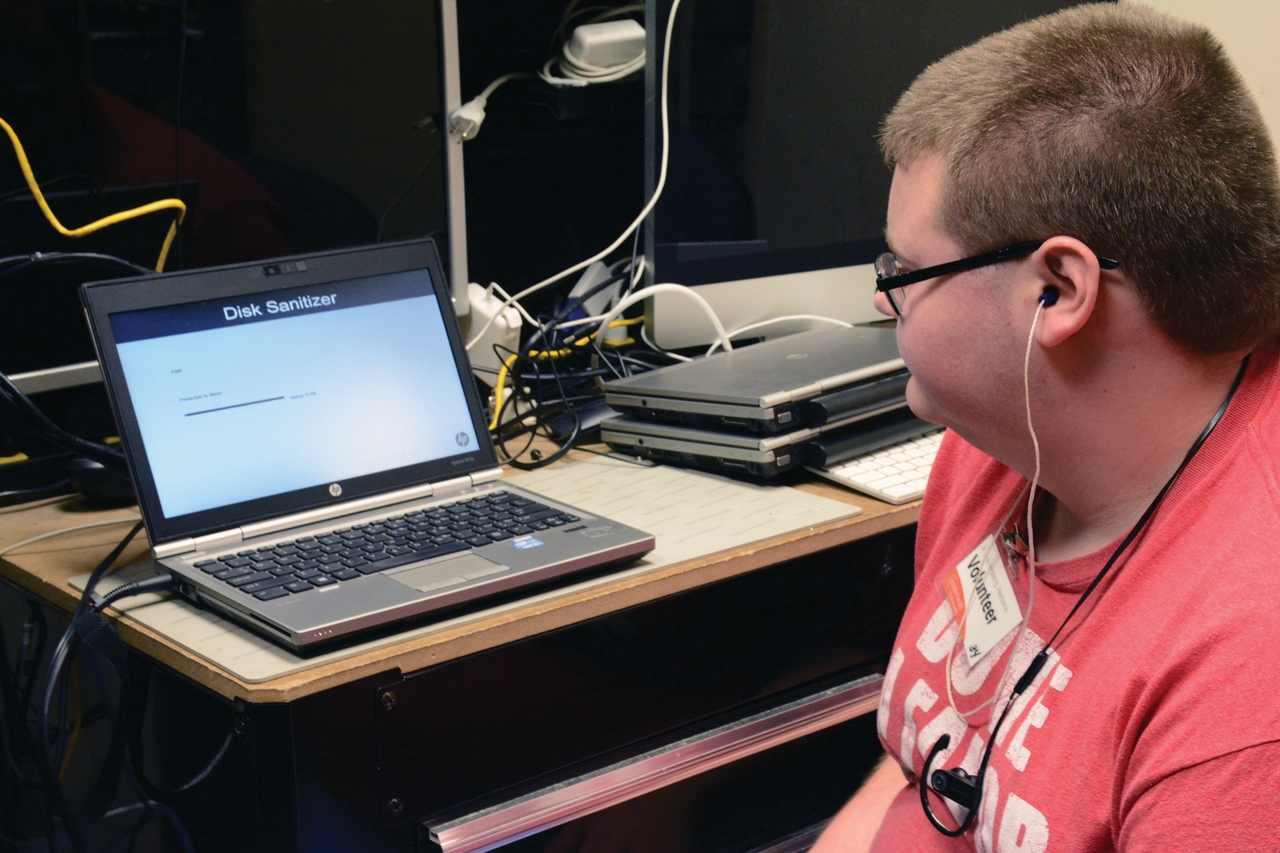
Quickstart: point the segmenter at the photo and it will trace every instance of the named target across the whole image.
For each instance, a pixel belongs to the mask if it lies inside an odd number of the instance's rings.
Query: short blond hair
[[[1250,348],[1280,332],[1280,190],[1272,145],[1259,111],[1218,41],[1205,29],[1136,5],[1099,4],[1075,7],[1012,27],[953,53],[925,69],[885,119],[880,142],[889,166],[938,153],[948,165],[940,202],[941,224],[969,254],[1064,233],[1082,240],[1098,254],[1115,258],[1138,288],[1152,316],[1168,336],[1207,354]]]

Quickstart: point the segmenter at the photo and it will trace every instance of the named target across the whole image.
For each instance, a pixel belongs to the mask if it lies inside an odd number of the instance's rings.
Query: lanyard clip
[[[1000,540],[1008,557],[1014,577],[1018,577],[1020,573],[1020,566],[1026,563],[1030,549],[1016,522],[1013,522],[1008,529],[1001,531]]]

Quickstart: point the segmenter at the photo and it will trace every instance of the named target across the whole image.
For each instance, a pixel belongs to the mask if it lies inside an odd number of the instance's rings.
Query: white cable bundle
[[[645,67],[645,30],[635,20],[626,19],[581,25],[576,28],[572,37],[562,46],[562,56],[550,58],[539,73],[542,80],[554,86],[583,86],[591,84],[617,81],[636,73]],[[560,74],[555,73],[557,66]]]

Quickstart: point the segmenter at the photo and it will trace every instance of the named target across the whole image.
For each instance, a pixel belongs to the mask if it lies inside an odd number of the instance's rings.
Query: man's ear
[[[1071,237],[1059,236],[1047,240],[1032,257],[1039,289],[1034,298],[1045,305],[1035,336],[1042,346],[1049,347],[1057,346],[1081,330],[1091,317],[1096,306],[1102,274],[1096,255],[1082,242]]]

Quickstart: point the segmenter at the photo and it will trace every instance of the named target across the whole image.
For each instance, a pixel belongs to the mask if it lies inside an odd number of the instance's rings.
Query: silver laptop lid
[[[882,406],[853,415],[837,419],[821,425],[802,428],[772,435],[740,434],[678,426],[624,416],[618,416],[602,421],[601,428],[621,440],[626,436],[682,442],[702,448],[716,447],[753,449],[763,452],[776,450],[806,441],[816,436],[840,430],[862,421],[907,408],[906,400],[886,401]]]
[[[153,544],[340,503],[489,468],[496,464],[474,388],[433,244],[420,242],[86,286],[83,291],[104,372]]]
[[[730,404],[766,407],[806,399],[823,392],[904,368],[898,352],[895,331],[891,328],[865,327],[831,327],[795,334],[607,383],[610,392]]]

